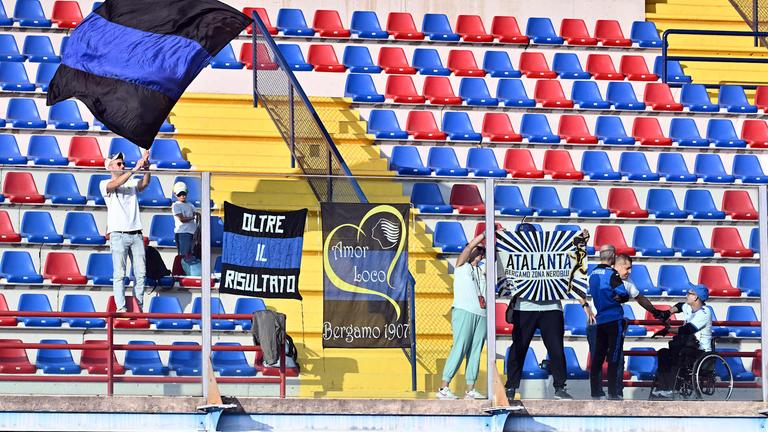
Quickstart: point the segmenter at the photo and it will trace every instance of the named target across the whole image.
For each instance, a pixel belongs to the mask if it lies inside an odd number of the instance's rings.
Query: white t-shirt
[[[142,230],[142,225],[139,212],[138,195],[138,191],[137,187],[141,179],[137,178],[131,178],[111,193],[107,193],[107,185],[111,180],[105,180],[100,183],[99,188],[105,200],[108,212],[107,220],[108,224],[107,228],[109,233],[120,231],[131,231]]]
[[[700,330],[695,333],[695,336],[699,342],[699,348],[704,351],[711,351],[712,329],[712,315],[709,308],[705,306],[694,312],[689,304],[683,304],[682,309],[683,319],[685,323],[690,323]]]
[[[484,268],[480,266],[474,267],[470,263],[466,263],[454,269],[454,284],[453,282],[454,296],[453,307],[459,309],[481,316],[486,316],[486,310],[480,307],[478,296],[480,292],[485,296],[486,285]]]
[[[180,214],[185,217],[192,217],[194,214],[195,208],[192,204],[185,202],[183,203],[178,201],[172,204],[172,212],[174,216],[174,222],[175,226],[174,231],[176,233],[185,233],[194,234],[196,230],[196,224],[194,220],[182,223],[176,216]]]
[[[537,312],[550,311],[562,311],[562,303],[560,300],[544,301],[535,301],[519,298],[518,298],[515,304],[514,310],[519,311]]]

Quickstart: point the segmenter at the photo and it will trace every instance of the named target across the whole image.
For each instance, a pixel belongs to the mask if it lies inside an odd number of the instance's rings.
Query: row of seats
[[[53,2],[50,20],[46,15],[41,3],[39,0],[16,0],[12,16],[9,17],[2,2],[0,2],[0,26],[12,26],[16,23],[23,27],[39,27],[44,28],[51,27],[53,23],[59,28],[71,29],[75,27],[83,20],[83,16],[77,1],[69,0],[57,0]],[[94,10],[103,3],[101,2],[94,2],[93,7]]]
[[[57,54],[49,37],[42,35],[26,35],[20,51],[15,36],[9,33],[0,34],[0,60],[3,62],[12,62],[12,63],[29,61],[35,63],[54,63],[58,64],[61,60],[61,56]],[[63,48],[69,39],[65,37],[62,41],[59,52],[63,52]]]

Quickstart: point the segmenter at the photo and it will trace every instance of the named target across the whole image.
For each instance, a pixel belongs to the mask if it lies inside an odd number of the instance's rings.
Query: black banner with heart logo
[[[321,203],[323,241],[324,295],[323,348],[401,348],[410,346],[410,326],[408,302],[408,224],[409,204],[371,204]]]

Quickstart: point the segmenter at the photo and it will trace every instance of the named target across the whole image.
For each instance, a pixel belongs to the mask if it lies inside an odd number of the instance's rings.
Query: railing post
[[[760,293],[761,341],[762,358],[761,369],[763,379],[761,380],[762,398],[763,403],[768,402],[768,383],[766,383],[766,377],[768,377],[768,364],[765,357],[768,352],[768,285],[765,281],[768,274],[768,186],[764,185],[760,185],[758,189],[759,229],[759,243],[760,285]]]
[[[415,326],[416,316],[415,317],[416,310],[415,301],[416,303],[415,294],[415,281],[409,270],[408,274],[409,278],[410,296],[409,301],[410,299],[409,313],[410,317],[410,339],[411,351],[410,355],[411,365],[411,369],[412,391],[417,391],[417,363],[416,330]]]
[[[759,39],[758,34],[759,30],[758,5],[758,0],[753,0],[752,5],[752,12],[753,28],[755,33],[754,40],[754,47],[758,47],[759,43]]]
[[[291,168],[295,168],[296,159],[295,158],[295,118],[294,95],[294,87],[292,83],[289,83],[288,100],[289,107],[290,139],[289,146],[291,157]]]
[[[212,323],[211,318],[211,268],[210,221],[211,217],[210,204],[211,176],[210,172],[202,172],[201,177],[201,259],[201,276],[202,298],[201,318],[202,328],[202,367],[201,376],[203,393],[203,397],[207,399],[209,394],[209,386],[208,373],[211,360],[211,340],[212,336],[211,327]]]
[[[487,327],[487,385],[488,399],[492,401],[495,393],[494,387],[496,368],[496,343],[495,320],[496,281],[497,281],[496,271],[495,236],[495,211],[494,180],[488,177],[485,181],[485,221],[486,225],[485,229],[486,255],[485,263],[486,271],[486,291],[485,295],[486,301]]]
[[[253,87],[254,107],[258,107],[258,92],[257,69],[257,63],[256,59],[257,53],[257,43],[256,32],[260,31],[256,23],[256,17],[257,13],[254,11],[252,14],[252,65]]]
[[[668,46],[667,48],[668,42],[668,30],[663,33],[662,40],[662,82],[667,84],[667,62]]]
[[[108,396],[113,396],[114,392],[113,369],[113,357],[114,353],[113,348],[113,336],[114,314],[113,312],[110,312],[107,321],[107,341],[108,345],[107,354],[107,382],[108,386],[107,391]],[[81,352],[82,355],[82,349]]]
[[[280,381],[280,388],[279,390],[280,394],[280,398],[283,399],[286,397],[286,360],[286,338],[285,329],[283,329],[283,335],[277,337],[282,337],[282,342],[278,344],[280,350],[280,355],[279,359],[280,363],[279,371]]]

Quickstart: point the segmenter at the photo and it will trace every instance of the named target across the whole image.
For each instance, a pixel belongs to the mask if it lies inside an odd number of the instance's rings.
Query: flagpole
[[[201,374],[203,394],[203,398],[207,399],[209,395],[209,381],[208,374],[210,369],[212,333],[211,328],[211,240],[210,227],[211,216],[210,201],[211,179],[210,172],[202,172],[201,177],[201,274],[202,300],[201,314],[202,332],[202,364]]]
[[[494,400],[494,386],[496,375],[496,353],[495,310],[496,294],[495,290],[496,284],[495,223],[495,211],[494,180],[488,177],[485,181],[485,203],[486,209],[485,213],[486,269],[486,292],[487,336],[487,394],[489,400]]]

